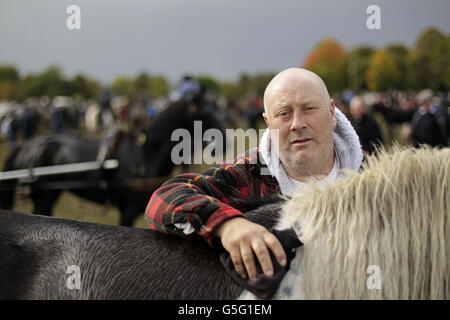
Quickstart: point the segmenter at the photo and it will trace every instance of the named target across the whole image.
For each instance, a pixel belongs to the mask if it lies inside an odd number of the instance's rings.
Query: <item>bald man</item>
[[[278,193],[290,195],[310,177],[321,176],[324,180],[336,178],[342,168],[358,170],[362,160],[362,153],[358,138],[350,123],[335,106],[322,79],[314,73],[300,68],[291,68],[281,72],[273,78],[266,88],[264,96],[264,119],[268,127],[261,140],[259,148],[238,156],[233,164],[224,163],[201,174],[183,174],[167,182],[152,195],[146,210],[146,217],[153,229],[184,235],[200,235],[212,246],[217,238],[229,254],[236,270],[243,278],[254,279],[257,275],[254,255],[257,258],[265,275],[270,277],[275,272],[268,252],[271,251],[280,265],[286,265],[286,255],[278,239],[265,228],[244,218],[240,208],[230,204],[230,197],[246,199],[262,198]],[[230,185],[236,192],[229,194]],[[262,170],[266,165],[270,174]]]

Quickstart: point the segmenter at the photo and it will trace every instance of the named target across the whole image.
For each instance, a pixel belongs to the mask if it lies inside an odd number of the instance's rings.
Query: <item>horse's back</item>
[[[23,169],[24,168],[62,164],[87,161],[94,161],[96,157],[99,145],[98,142],[65,134],[48,134],[36,137],[27,141],[14,153],[10,155],[9,167],[3,170]]]
[[[204,243],[163,234],[151,230],[112,226],[25,214],[8,211],[0,211],[0,252],[1,256],[0,297],[4,298],[47,299],[234,299],[243,291],[226,274],[218,258],[218,254]],[[67,284],[76,275],[71,275],[70,270],[79,270],[80,282],[79,290]]]

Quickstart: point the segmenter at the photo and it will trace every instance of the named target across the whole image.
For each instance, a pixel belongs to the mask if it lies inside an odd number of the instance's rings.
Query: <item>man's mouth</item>
[[[302,137],[304,138],[297,138],[292,140],[291,143],[293,145],[297,146],[301,146],[305,145],[313,140],[310,138]]]

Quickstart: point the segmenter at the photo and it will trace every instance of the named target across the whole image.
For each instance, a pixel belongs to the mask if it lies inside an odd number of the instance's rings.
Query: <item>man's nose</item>
[[[296,130],[300,130],[305,128],[306,127],[306,123],[304,117],[301,115],[297,113],[294,113],[293,118],[290,129],[295,131]]]

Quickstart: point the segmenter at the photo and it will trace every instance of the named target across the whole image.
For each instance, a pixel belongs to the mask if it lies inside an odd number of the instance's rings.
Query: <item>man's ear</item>
[[[332,119],[333,124],[333,128],[335,128],[337,124],[337,120],[335,114],[335,107],[334,100],[332,99],[330,99],[330,104],[329,109],[330,107],[330,112]]]
[[[268,117],[266,113],[263,113],[262,115],[267,126],[269,127],[269,122]]]

